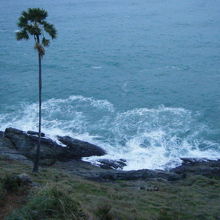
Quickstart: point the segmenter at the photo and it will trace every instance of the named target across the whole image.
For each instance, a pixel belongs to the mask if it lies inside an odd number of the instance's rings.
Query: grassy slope
[[[99,183],[86,180],[79,177],[68,174],[63,171],[52,168],[43,168],[39,174],[31,174],[31,167],[15,161],[11,161],[0,159],[0,201],[7,201],[8,197],[14,195],[14,199],[20,202],[15,203],[0,202],[0,213],[4,211],[8,217],[4,219],[37,219],[98,219],[115,219],[136,220],[147,219],[164,220],[169,219],[178,220],[191,220],[196,219],[201,220],[206,219],[215,220],[220,219],[220,180],[216,179],[212,179],[200,176],[193,176],[177,182],[153,181],[122,181],[111,183]],[[33,187],[19,186],[12,190],[5,190],[5,179],[9,179],[13,176],[24,172],[30,175],[32,179],[38,186]]]

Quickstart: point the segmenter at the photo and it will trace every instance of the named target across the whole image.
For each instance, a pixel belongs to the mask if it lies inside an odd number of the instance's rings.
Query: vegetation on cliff
[[[41,172],[37,174],[31,172],[30,166],[14,160],[8,160],[2,157],[0,160],[0,202],[0,214],[0,218],[9,220],[22,219],[113,219],[162,220],[166,220],[171,219],[175,220],[196,219],[211,219],[215,220],[219,218],[220,214],[219,203],[220,205],[220,178],[210,178],[198,175],[189,175],[184,179],[170,182],[162,179],[148,180],[101,182],[90,181],[75,175],[68,173],[60,168],[43,168]],[[26,173],[32,180],[31,184],[20,183],[15,177],[22,173]]]

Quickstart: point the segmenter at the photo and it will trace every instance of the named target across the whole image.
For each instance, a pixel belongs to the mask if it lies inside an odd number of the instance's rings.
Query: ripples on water
[[[127,169],[150,168],[167,168],[175,166],[180,163],[179,157],[205,157],[214,158],[219,156],[220,150],[220,52],[220,31],[219,27],[220,19],[219,9],[220,4],[218,0],[209,1],[199,0],[194,1],[164,0],[63,0],[45,0],[31,1],[23,0],[15,1],[1,0],[0,18],[0,126],[2,130],[9,126],[16,127],[25,130],[37,130],[37,104],[30,104],[37,102],[37,58],[32,41],[17,42],[15,39],[16,23],[21,11],[30,7],[39,7],[48,10],[49,15],[48,21],[54,23],[58,30],[58,39],[52,42],[43,60],[43,130],[52,137],[56,134],[73,136],[98,144],[106,149],[110,153],[106,157],[127,159],[128,163]],[[96,157],[87,160],[95,161]]]

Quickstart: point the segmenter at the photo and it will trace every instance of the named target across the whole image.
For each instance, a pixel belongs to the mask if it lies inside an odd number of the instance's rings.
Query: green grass
[[[66,188],[58,184],[48,184],[43,187],[36,189],[30,194],[30,198],[27,204],[20,209],[13,212],[12,215],[5,219],[11,220],[22,219],[31,219],[35,220],[44,219],[71,219],[75,220],[86,219],[88,218],[81,208],[80,203],[73,199]]]
[[[201,220],[217,220],[220,216],[220,180],[199,176],[192,176],[178,182],[142,181],[117,181],[113,183],[101,183],[89,181],[81,178],[77,176],[73,176],[60,170],[51,168],[43,168],[39,174],[32,174],[29,166],[16,162],[0,160],[0,176],[4,176],[7,172],[7,176],[12,176],[26,172],[38,186],[30,189],[26,204],[13,212],[5,219],[13,220],[28,219],[88,219],[107,220],[111,219],[138,220]],[[0,181],[0,195],[5,196],[5,189]],[[159,191],[147,191],[154,187],[158,187]]]

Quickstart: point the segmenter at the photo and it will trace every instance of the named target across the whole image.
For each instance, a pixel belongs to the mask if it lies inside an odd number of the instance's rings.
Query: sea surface
[[[23,10],[34,7],[45,8],[49,14],[48,21],[54,24],[58,31],[58,38],[51,43],[43,60],[43,131],[53,138],[57,135],[68,135],[98,144],[105,149],[109,154],[103,158],[123,159],[127,160],[126,170],[147,168],[156,169],[167,169],[181,164],[181,157],[209,158],[213,159],[220,158],[220,4],[219,0],[201,0],[191,1],[169,0],[39,0],[0,0],[1,5],[0,10],[0,131],[10,126],[25,130],[37,130],[38,75],[37,56],[32,39],[28,41],[16,41],[15,36],[17,20]],[[95,163],[97,158],[84,158]]]

